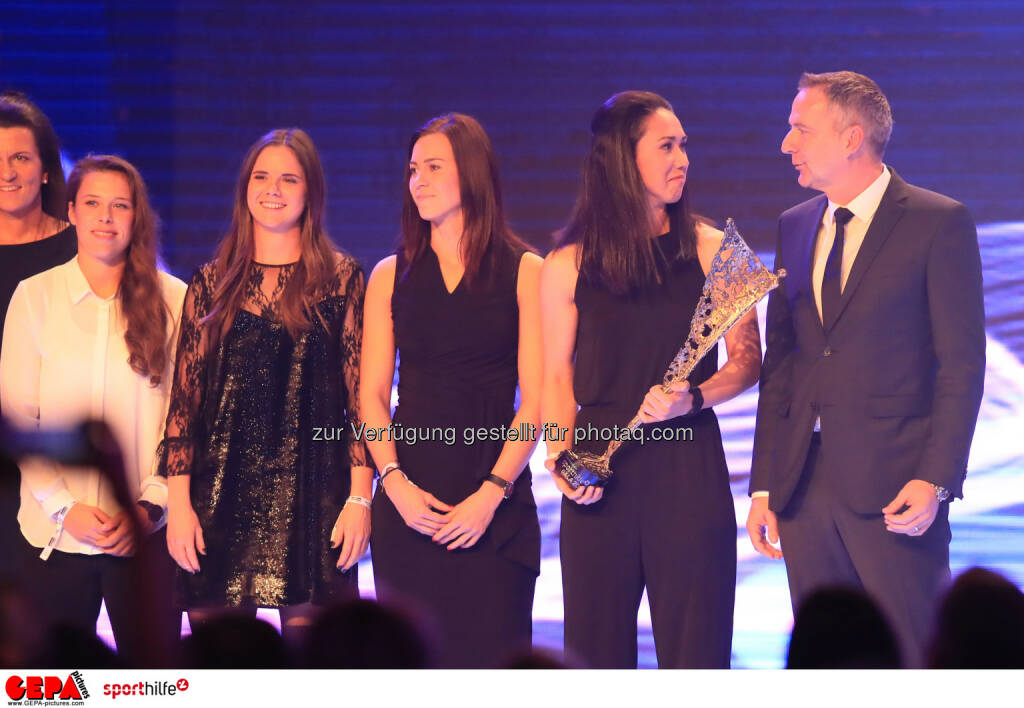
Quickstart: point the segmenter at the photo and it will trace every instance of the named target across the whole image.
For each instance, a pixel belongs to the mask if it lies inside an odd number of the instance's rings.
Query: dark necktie
[[[823,325],[826,331],[831,328],[838,314],[841,292],[842,260],[845,238],[845,227],[854,214],[848,209],[840,207],[834,213],[836,227],[834,240],[826,261],[821,290],[821,300]]]

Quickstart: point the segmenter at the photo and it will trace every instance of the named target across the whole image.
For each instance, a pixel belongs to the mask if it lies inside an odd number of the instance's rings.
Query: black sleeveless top
[[[509,422],[514,414],[514,400],[518,377],[518,320],[517,277],[522,253],[504,249],[488,254],[472,286],[463,278],[451,293],[447,291],[436,254],[429,248],[410,268],[401,250],[397,255],[395,283],[391,302],[395,343],[399,356],[398,407],[403,416],[415,416],[418,425],[434,420],[438,426],[445,423],[437,418],[440,410],[448,424],[490,425]]]
[[[577,429],[589,423],[597,427],[624,425],[635,415],[649,389],[662,381],[667,368],[685,341],[706,278],[698,258],[688,260],[670,259],[664,255],[669,234],[654,239],[656,263],[661,282],[624,296],[615,295],[587,280],[582,273],[576,282],[575,299],[578,315],[574,393],[581,409],[577,417]],[[699,363],[688,379],[692,385],[700,385],[717,371],[717,344]],[[602,453],[607,442],[587,440],[580,447]],[[686,425],[698,424],[712,412],[706,409],[696,416],[686,419]],[[651,425],[675,427],[681,422],[676,419]]]
[[[396,440],[398,460],[411,480],[447,503],[456,504],[477,490],[492,469],[505,441],[489,437],[514,419],[518,376],[519,313],[517,295],[518,270],[524,251],[492,243],[472,286],[463,278],[451,293],[447,291],[436,254],[430,248],[410,266],[402,251],[397,252],[395,280],[391,303],[395,344],[398,355],[398,404],[393,418],[395,425],[420,436],[415,442]],[[516,481],[511,502],[500,505],[488,533],[488,543],[507,556],[535,570],[539,568],[539,533],[528,465]],[[487,439],[480,440],[480,429],[487,432]]]

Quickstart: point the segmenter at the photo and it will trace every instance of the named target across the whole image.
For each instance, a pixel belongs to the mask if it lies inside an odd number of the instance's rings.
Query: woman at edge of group
[[[358,376],[364,276],[358,262],[335,247],[323,226],[327,185],[313,140],[301,129],[274,129],[253,144],[243,160],[236,189],[232,223],[213,260],[195,271],[185,299],[174,385],[161,454],[169,489],[168,549],[182,570],[179,593],[193,623],[228,609],[252,615],[258,607],[279,608],[283,638],[292,645],[300,644],[321,605],[358,596],[356,564],[368,544],[372,474],[363,445],[348,435],[319,440],[315,428],[333,431],[359,427]],[[335,565],[330,548],[342,547]]]
[[[58,139],[47,116],[23,94],[9,90],[0,94],[0,328],[4,321],[10,299],[19,282],[36,274],[66,262],[76,254],[77,242],[74,230],[67,221],[67,203],[65,197],[65,179],[60,156]],[[16,519],[19,502],[19,472],[16,463],[0,451],[0,547],[17,547],[21,535]],[[0,554],[0,576],[13,574],[15,554]]]
[[[157,268],[158,229],[141,176],[133,166],[117,156],[85,157],[77,163],[68,180],[68,213],[77,233],[78,257],[21,282],[10,303],[0,364],[0,387],[5,415],[26,428],[67,427],[87,418],[100,418],[110,425],[121,449],[129,492],[139,501],[129,511],[118,506],[113,484],[94,471],[71,471],[36,457],[24,462],[19,524],[33,553],[24,557],[22,579],[42,613],[42,626],[64,621],[91,633],[104,599],[120,655],[130,666],[167,662],[180,628],[180,615],[162,592],[174,573],[165,553],[162,529],[167,495],[165,479],[152,474],[170,391],[174,339],[186,284]],[[139,572],[157,573],[146,596],[137,582]],[[135,568],[130,556],[146,560]]]
[[[563,495],[560,544],[563,582],[566,651],[595,668],[635,668],[637,663],[637,613],[645,585],[648,592],[658,663],[663,668],[729,667],[736,570],[736,523],[720,432],[712,407],[738,395],[758,381],[761,356],[756,313],[749,313],[725,338],[729,361],[717,372],[717,346],[701,362],[686,382],[663,394],[659,385],[668,365],[683,344],[709,268],[723,234],[690,214],[687,193],[687,138],[670,104],[655,93],[628,91],[614,95],[594,115],[580,196],[556,249],[546,257],[541,278],[544,354],[543,420],[571,431],[581,428],[579,447],[600,454],[608,442],[585,432],[626,425],[640,407],[645,442],[625,442],[611,461],[615,473],[607,486],[571,489],[559,475],[553,475]],[[556,454],[574,443],[571,435],[564,441],[548,441],[547,468],[553,471]],[[689,441],[655,440],[685,433],[692,430]]]
[[[541,367],[539,280],[541,261],[510,231],[503,213],[496,159],[489,138],[476,119],[455,112],[434,118],[414,134],[409,145],[400,247],[374,267],[367,288],[361,403],[368,428],[385,428],[394,422],[395,434],[366,441],[380,470],[380,493],[374,501],[372,551],[375,580],[381,599],[410,602],[436,621],[441,634],[439,665],[446,668],[497,667],[514,653],[531,649],[532,605],[540,558],[540,532],[527,464],[536,440],[464,440],[465,429],[539,426]],[[453,444],[433,438],[411,442],[399,431],[454,430],[460,438]],[[392,422],[390,403],[397,351],[399,355],[399,403]],[[514,410],[515,385],[520,389],[520,407]]]
[[[57,138],[47,117],[25,95],[15,92],[0,93],[0,252],[4,257],[0,262],[2,273],[3,313],[18,282],[30,276],[66,261],[75,255],[77,244],[74,230],[67,221],[66,187]]]

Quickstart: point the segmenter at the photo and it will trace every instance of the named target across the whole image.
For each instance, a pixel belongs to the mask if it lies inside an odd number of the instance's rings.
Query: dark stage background
[[[330,228],[335,240],[370,268],[395,245],[408,135],[435,114],[455,110],[476,115],[488,129],[501,159],[509,216],[518,231],[545,252],[572,205],[593,110],[613,92],[641,87],[664,94],[674,105],[690,137],[691,185],[697,210],[719,221],[732,215],[755,248],[771,252],[777,214],[813,194],[798,187],[789,159],[778,152],[799,73],[853,68],[876,79],[893,104],[896,126],[886,161],[911,182],[966,202],[978,220],[985,281],[988,345],[985,397],[972,450],[965,500],[951,506],[953,572],[985,564],[1024,584],[1024,347],[1024,167],[1024,2],[967,1],[765,2],[350,3],[32,2],[0,2],[0,86],[24,89],[50,114],[71,160],[90,152],[118,152],[140,167],[166,224],[165,255],[170,268],[184,279],[209,256],[229,221],[238,165],[247,146],[270,128],[298,125],[314,135],[328,174]],[[718,407],[736,505],[738,568],[733,667],[779,667],[784,656],[791,618],[784,567],[754,554],[744,528],[756,389]],[[543,557],[534,610],[534,639],[539,646],[561,648],[562,608],[557,543],[560,496],[546,474],[533,481],[543,528]],[[647,606],[640,611],[640,665],[656,663]],[[359,576],[364,594],[372,595],[372,571],[364,558]]]
[[[166,261],[181,276],[206,259],[228,222],[236,170],[246,147],[271,127],[298,125],[313,134],[327,168],[331,233],[369,268],[394,245],[408,135],[429,117],[452,109],[473,114],[487,127],[501,159],[510,219],[523,235],[545,252],[573,202],[591,112],[613,92],[641,87],[662,93],[673,103],[691,139],[691,184],[697,209],[720,221],[732,215],[754,246],[771,247],[776,214],[807,196],[779,147],[798,75],[802,72],[850,68],[875,77],[890,99],[897,123],[887,160],[909,181],[953,196],[969,205],[979,222],[1016,220],[1024,187],[1024,6],[1019,2],[665,2],[556,2],[212,3],[177,1],[146,3],[117,0],[105,2],[5,2],[0,21],[0,85],[23,89],[38,101],[54,122],[71,159],[99,151],[119,153],[140,166],[166,224]]]

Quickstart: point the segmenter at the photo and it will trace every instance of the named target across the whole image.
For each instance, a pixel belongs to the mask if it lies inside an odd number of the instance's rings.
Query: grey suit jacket
[[[823,446],[838,473],[837,492],[850,508],[861,513],[878,513],[910,479],[922,479],[944,487],[961,497],[967,459],[982,395],[985,364],[984,313],[980,256],[974,222],[966,207],[942,195],[909,185],[894,173],[853,264],[841,298],[839,314],[831,330],[824,330],[814,303],[810,280],[815,237],[828,201],[822,194],[784,212],[779,221],[775,266],[788,270],[784,284],[770,294],[766,325],[766,353],[761,376],[750,490],[769,490],[771,509],[783,512],[801,477],[816,417],[820,415]]]

